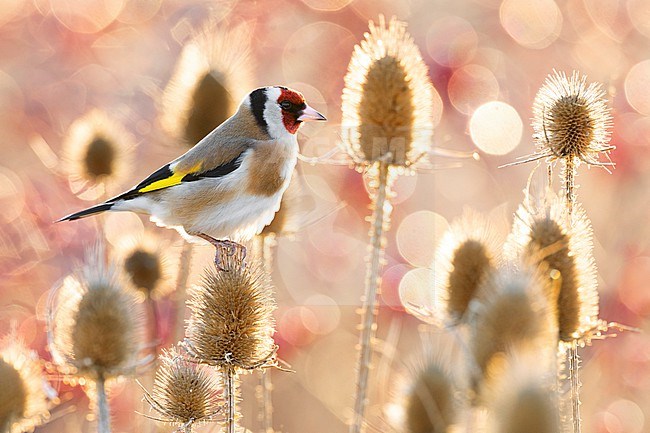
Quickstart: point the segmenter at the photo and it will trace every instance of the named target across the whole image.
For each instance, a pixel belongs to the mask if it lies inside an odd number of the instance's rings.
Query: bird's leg
[[[230,240],[219,240],[202,233],[197,233],[196,235],[212,244],[216,250],[215,258],[214,262],[218,270],[223,271],[229,271],[235,266],[245,267],[245,259],[247,254],[247,250],[245,246]]]

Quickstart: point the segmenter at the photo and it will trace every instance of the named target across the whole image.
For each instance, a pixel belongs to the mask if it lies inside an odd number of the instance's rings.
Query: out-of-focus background
[[[53,220],[131,186],[187,148],[163,128],[163,109],[182,105],[165,93],[183,49],[208,24],[216,35],[235,32],[223,45],[249,48],[248,57],[234,61],[230,79],[251,86],[232,96],[238,98],[257,85],[282,84],[301,90],[311,105],[328,116],[328,124],[304,125],[298,138],[305,156],[323,155],[338,145],[343,80],[353,47],[379,14],[403,20],[420,49],[438,96],[434,147],[463,152],[476,151],[481,159],[433,157],[431,167],[398,179],[381,296],[379,337],[369,411],[372,427],[385,432],[393,386],[402,371],[421,354],[418,321],[404,312],[399,295],[419,290],[431,282],[430,266],[436,243],[448,225],[468,205],[491,216],[497,228],[506,234],[534,164],[497,168],[533,151],[530,122],[534,96],[549,72],[578,70],[604,85],[613,111],[614,172],[580,166],[578,199],[593,222],[602,318],[638,327],[643,331],[595,343],[584,351],[582,406],[585,432],[638,433],[650,431],[650,340],[646,318],[650,312],[650,246],[649,242],[650,138],[650,1],[542,0],[477,0],[449,1],[329,0],[208,1],[152,0],[1,0],[0,15],[0,332],[7,333],[11,327],[47,360],[44,319],[49,289],[77,267],[86,248],[101,238],[115,251],[131,239],[148,238],[166,246],[168,285],[172,288],[182,242],[177,234],[128,213],[53,226]],[[363,290],[367,236],[368,199],[362,176],[345,165],[300,164],[303,200],[313,203],[294,237],[279,238],[272,270],[278,300],[276,340],[282,356],[297,373],[273,372],[276,429],[288,432],[344,432],[352,403],[359,300]],[[133,162],[117,182],[101,190],[84,188],[67,173],[65,144],[74,121],[97,107],[125,127],[124,145]],[[61,394],[61,405],[53,411],[53,421],[37,431],[93,432],[84,393],[63,383],[52,370],[51,378]],[[148,423],[133,411],[146,411],[139,390],[129,378],[112,388],[115,432],[152,431]],[[162,347],[171,345],[178,314],[174,292],[168,289],[155,298]],[[254,403],[255,378],[244,378],[243,426],[258,429]],[[210,263],[210,247],[196,247],[189,281],[197,282],[202,268]]]

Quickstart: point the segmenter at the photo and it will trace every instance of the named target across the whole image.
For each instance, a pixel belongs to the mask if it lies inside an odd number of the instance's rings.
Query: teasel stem
[[[185,334],[185,322],[184,317],[186,297],[187,285],[189,277],[193,250],[193,245],[185,240],[182,250],[180,254],[178,270],[175,293],[177,317],[174,335],[174,339],[178,341],[183,339]]]
[[[97,413],[98,429],[98,433],[111,433],[110,420],[110,414],[109,405],[106,393],[105,384],[105,379],[103,375],[99,375],[96,381],[96,400],[98,415]]]
[[[256,395],[258,412],[258,420],[260,423],[260,433],[274,433],[273,422],[273,408],[272,395],[273,387],[270,369],[262,369],[257,372],[258,378],[258,383],[256,391]],[[254,243],[255,253],[263,265],[264,271],[269,275],[271,275],[273,263],[273,249],[277,242],[274,234],[267,235],[258,235],[255,239]]]
[[[236,406],[236,387],[237,375],[234,368],[230,366],[225,366],[222,373],[223,373],[224,398],[226,406],[225,433],[236,433],[237,428],[236,421],[236,415],[237,411]]]
[[[353,419],[350,429],[350,433],[362,433],[364,425],[364,416],[368,400],[367,392],[372,354],[372,342],[376,329],[376,319],[378,311],[377,303],[380,292],[380,273],[383,263],[385,244],[385,238],[384,234],[389,225],[391,207],[385,205],[390,191],[389,166],[384,160],[379,162],[377,167],[376,190],[373,195],[373,211],[371,219],[370,238],[370,258],[367,270],[366,283],[359,344],[360,349],[357,366],[356,392]]]
[[[580,399],[580,391],[581,383],[579,378],[580,358],[578,351],[578,345],[573,341],[567,352],[567,358],[569,373],[571,405],[572,423],[574,433],[581,433]],[[565,166],[563,175],[564,179],[564,189],[567,225],[573,227],[573,211],[576,203],[575,182],[576,168],[573,157],[570,156],[564,159]]]
[[[580,395],[579,395],[581,384],[579,377],[580,357],[578,351],[578,345],[574,342],[569,349],[568,353],[569,375],[571,386],[571,396],[572,416],[573,432],[577,433],[581,432]]]

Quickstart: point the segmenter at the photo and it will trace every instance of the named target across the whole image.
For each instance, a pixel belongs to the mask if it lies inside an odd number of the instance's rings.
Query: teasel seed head
[[[194,287],[188,304],[191,311],[191,316],[187,330],[186,349],[197,362],[228,368],[238,368],[246,370],[275,365],[275,352],[277,348],[274,343],[273,337],[275,323],[272,314],[276,307],[272,295],[272,290],[268,276],[258,268],[240,264],[237,266],[230,266],[227,271],[216,272],[210,269],[205,272],[201,284]]]
[[[82,272],[66,277],[55,293],[55,302],[48,313],[49,345],[53,358],[63,373],[77,377],[85,377],[95,380],[103,380],[132,373],[142,361],[137,357],[143,345],[143,317],[134,295],[125,289],[125,283],[123,277],[112,264],[106,264],[101,251],[98,248],[89,253]]]
[[[484,394],[484,387],[503,374],[502,364],[508,355],[514,353],[535,353],[537,357],[537,365],[547,371],[554,365],[557,343],[557,327],[544,294],[545,283],[539,270],[522,262],[517,266],[509,264],[492,273],[481,287],[480,302],[473,303],[470,319],[470,351],[477,369],[472,376],[473,385],[480,399]]]
[[[498,247],[499,240],[489,220],[481,214],[470,209],[465,209],[460,218],[452,223],[449,229],[443,236],[434,258],[433,268],[435,275],[434,295],[435,299],[435,310],[434,317],[444,326],[454,325],[462,321],[470,303],[475,298],[478,289],[498,265],[500,258]]]
[[[144,390],[144,399],[156,415],[146,416],[159,421],[180,426],[187,426],[215,421],[221,411],[222,407],[217,377],[205,367],[189,361],[174,348],[160,355],[160,365],[156,373],[152,392],[150,393]]]
[[[562,159],[570,163],[580,161],[590,165],[611,165],[611,161],[603,162],[598,160],[599,154],[611,151],[614,147],[609,145],[612,122],[612,118],[605,99],[605,93],[599,83],[586,84],[586,76],[581,76],[575,70],[570,78],[563,72],[555,72],[548,76],[544,84],[538,92],[533,105],[533,120],[534,138],[537,145],[537,156],[547,158],[551,160]]]
[[[599,300],[597,288],[596,267],[592,252],[592,228],[585,212],[579,204],[575,204],[572,214],[572,224],[569,224],[564,199],[553,196],[547,199],[547,203],[537,207],[528,196],[517,211],[512,231],[504,249],[508,258],[525,257],[543,264],[546,274],[545,279],[547,297],[556,318],[560,340],[565,343],[577,342],[581,344],[590,338],[590,333],[598,323],[598,304]],[[553,271],[559,272],[559,278],[553,278]]]
[[[131,134],[118,122],[99,109],[94,109],[73,122],[69,128],[63,142],[63,154],[64,170],[67,174],[74,193],[86,198],[83,193],[90,189],[95,189],[98,194],[113,193],[130,174],[130,168],[132,164],[132,152],[134,140]],[[89,194],[88,199],[95,199],[97,194]]]
[[[191,147],[197,143],[211,131],[235,113],[241,100],[252,87],[252,72],[253,68],[249,54],[251,31],[249,24],[243,23],[231,28],[223,28],[212,22],[207,25],[184,46],[171,79],[163,94],[161,122],[164,129],[174,137]]]
[[[0,431],[12,433],[31,431],[37,426],[42,424],[50,418],[49,410],[52,404],[56,402],[56,394],[46,381],[40,361],[35,352],[31,351],[13,333],[4,337],[0,343],[0,397]]]
[[[552,371],[544,371],[539,368],[536,358],[532,356],[514,357],[506,358],[503,363],[503,371],[499,378],[489,389],[486,401],[490,415],[487,433],[526,433],[530,432],[543,433],[560,433],[559,410],[554,389],[555,377]]]
[[[355,47],[346,76],[342,99],[342,146],[359,168],[364,168],[382,160],[393,166],[409,167],[418,161],[431,146],[433,130],[433,88],[428,77],[428,71],[412,38],[406,31],[406,24],[394,18],[387,24],[380,14],[378,25],[369,22],[370,32],[365,34],[365,39]]]
[[[449,426],[457,422],[457,404],[455,396],[456,391],[450,372],[439,362],[431,361],[415,374],[410,387],[404,398],[405,413],[404,422],[404,431],[411,433],[428,433],[447,432]]]

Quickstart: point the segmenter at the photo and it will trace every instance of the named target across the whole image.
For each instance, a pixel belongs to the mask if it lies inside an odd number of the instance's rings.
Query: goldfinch
[[[210,133],[186,153],[156,171],[133,188],[100,204],[64,217],[58,221],[72,221],[106,211],[129,211],[150,215],[151,220],[161,226],[175,229],[186,238],[200,237],[216,245],[230,242],[222,239],[242,241],[260,233],[272,220],[280,205],[281,198],[288,185],[297,162],[298,148],[296,133],[303,121],[326,120],[324,116],[306,104],[302,94],[281,85],[254,89],[242,102],[237,112]]]

